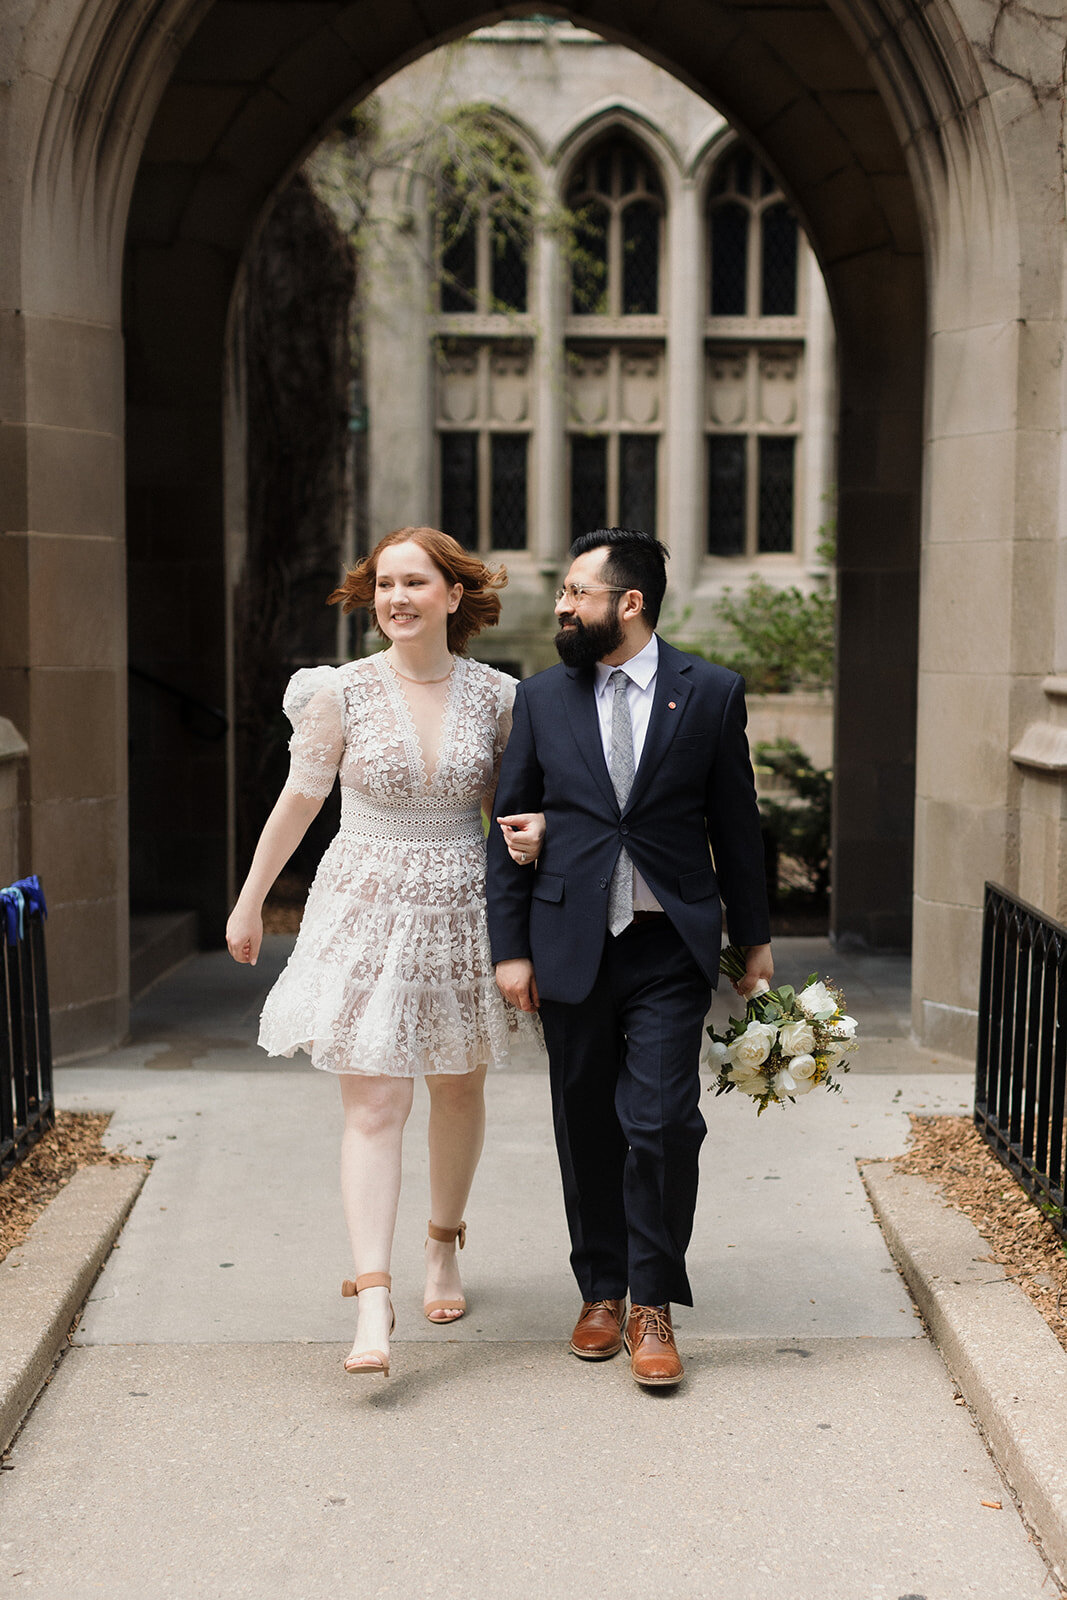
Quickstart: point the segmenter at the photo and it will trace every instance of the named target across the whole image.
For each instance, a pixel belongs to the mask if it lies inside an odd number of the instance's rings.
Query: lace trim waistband
[[[483,835],[480,806],[472,803],[427,797],[418,801],[377,802],[353,789],[342,789],[340,832],[346,836],[401,842],[432,843],[467,843],[481,842]]]

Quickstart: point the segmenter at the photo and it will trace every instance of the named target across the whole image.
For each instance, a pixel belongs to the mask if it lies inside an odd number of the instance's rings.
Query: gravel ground
[[[99,1164],[114,1166],[131,1162],[134,1158],[102,1148],[101,1138],[110,1120],[110,1114],[83,1114],[61,1111],[57,1113],[56,1126],[43,1136],[25,1159],[0,1181],[0,1260],[24,1240],[33,1222],[49,1202],[81,1167]]]
[[[972,1121],[964,1117],[925,1117],[912,1115],[912,1142],[907,1153],[895,1162],[896,1171],[924,1176],[937,1184],[947,1202],[967,1216],[990,1245],[989,1259],[1004,1266],[1041,1313],[1063,1347],[1067,1350],[1067,1247],[1038,1204],[1030,1199],[980,1136]]]

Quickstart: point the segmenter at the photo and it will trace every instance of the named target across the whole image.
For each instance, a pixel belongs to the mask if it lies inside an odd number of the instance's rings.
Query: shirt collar
[[[657,635],[653,634],[647,644],[634,656],[621,665],[621,669],[636,683],[641,690],[646,690],[656,676],[659,651]],[[595,667],[597,695],[604,694],[612,673],[617,669],[613,666],[599,661]]]

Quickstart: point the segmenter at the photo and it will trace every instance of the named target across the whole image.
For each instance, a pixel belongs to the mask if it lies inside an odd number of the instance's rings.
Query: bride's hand
[[[520,865],[529,865],[536,861],[543,846],[546,830],[545,818],[543,812],[514,814],[496,819],[502,830],[511,859]]]
[[[247,910],[238,902],[231,914],[226,927],[226,945],[233,959],[239,963],[256,965],[263,937],[262,917],[260,913]]]

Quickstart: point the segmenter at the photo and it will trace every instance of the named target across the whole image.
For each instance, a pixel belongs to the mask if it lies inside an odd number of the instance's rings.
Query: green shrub
[[[785,737],[774,741],[757,743],[752,751],[756,767],[775,774],[787,784],[791,793],[781,799],[760,796],[760,810],[765,828],[777,847],[780,885],[824,901],[830,886],[830,843],[832,772],[816,768],[797,743]]]

